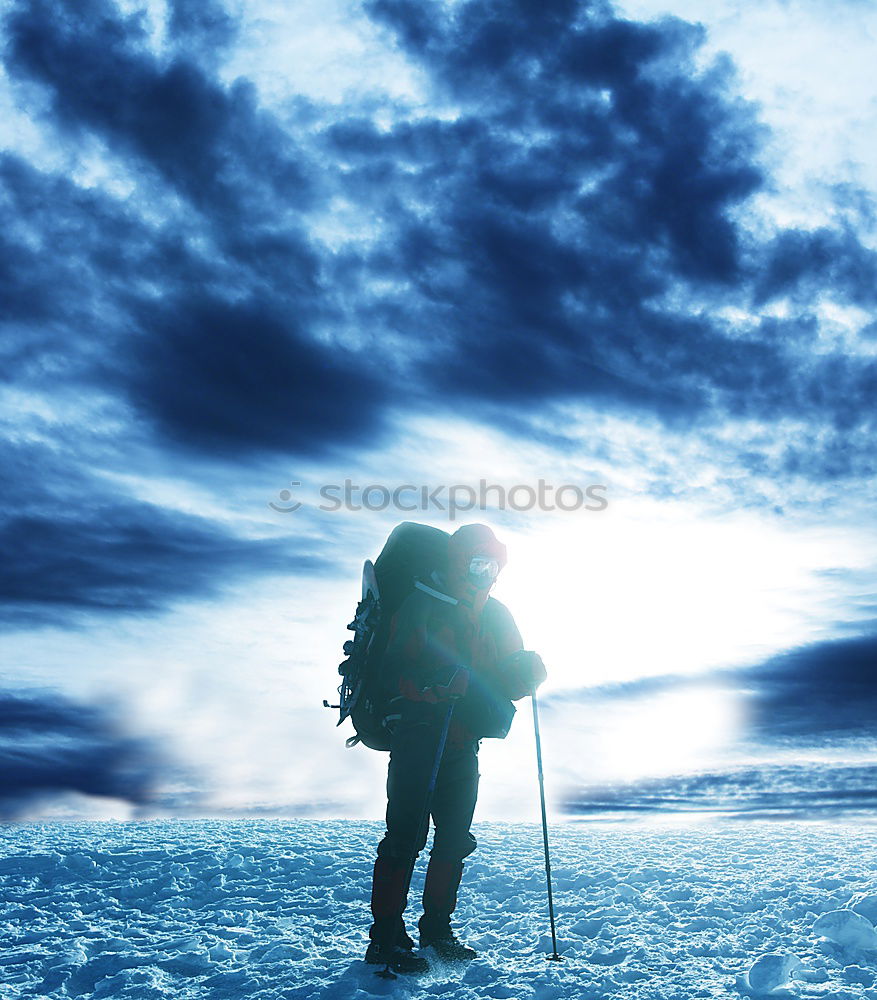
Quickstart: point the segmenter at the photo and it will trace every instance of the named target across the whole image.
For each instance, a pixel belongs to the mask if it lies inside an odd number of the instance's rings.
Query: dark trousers
[[[441,706],[422,706],[413,703],[400,720],[392,737],[387,786],[386,834],[378,846],[378,856],[411,861],[424,848],[428,834],[428,822],[421,825],[429,781],[434,764],[445,708]],[[470,830],[478,794],[478,741],[472,740],[462,743],[448,743],[443,754],[431,803],[430,813],[435,829],[431,855],[450,861],[461,861],[475,850],[477,843]]]
[[[372,893],[372,912],[375,920],[369,935],[374,939],[392,943],[404,934],[402,915],[407,904],[408,884],[414,861],[426,844],[429,822],[422,822],[429,783],[437,751],[445,707],[409,703],[393,734],[387,784],[386,834],[379,844]],[[446,923],[456,904],[456,894],[462,872],[462,861],[476,849],[476,839],[470,832],[478,791],[478,741],[471,740],[446,744],[429,810],[435,830],[424,894],[424,910],[439,915],[440,922]]]

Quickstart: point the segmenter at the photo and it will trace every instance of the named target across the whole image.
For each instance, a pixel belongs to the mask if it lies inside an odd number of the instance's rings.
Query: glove
[[[470,673],[466,667],[457,667],[448,682],[443,685],[433,685],[423,688],[418,688],[410,678],[404,678],[400,684],[400,690],[403,696],[408,700],[433,704],[445,703],[461,699],[467,693]]]
[[[541,657],[535,651],[519,650],[506,659],[503,663],[503,669],[508,679],[509,686],[512,690],[512,699],[516,700],[524,695],[533,693],[536,689],[547,677],[547,672]]]

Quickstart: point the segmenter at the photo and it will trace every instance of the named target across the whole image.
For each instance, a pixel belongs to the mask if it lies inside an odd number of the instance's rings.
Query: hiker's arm
[[[511,700],[518,700],[530,694],[546,679],[547,673],[541,659],[537,653],[523,649],[523,641],[511,612],[500,602],[494,600],[491,610],[492,618],[492,628],[498,656],[497,680],[503,693]]]

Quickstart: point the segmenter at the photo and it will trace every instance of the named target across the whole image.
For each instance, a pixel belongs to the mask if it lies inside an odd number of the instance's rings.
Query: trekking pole
[[[532,693],[532,701],[539,785],[540,793],[541,811],[549,910],[553,953],[545,957],[549,960],[556,961],[563,961],[562,956],[558,954],[557,946],[550,863],[543,771],[537,700],[535,689]]]
[[[406,897],[409,889],[417,854],[416,850],[425,826],[428,828],[430,808],[446,743],[455,702],[451,699],[445,716],[434,759],[432,770],[427,788],[425,800],[417,830],[417,839],[412,848],[406,880]],[[396,979],[397,975],[392,972],[388,963],[383,970],[376,971],[374,975],[388,979]]]

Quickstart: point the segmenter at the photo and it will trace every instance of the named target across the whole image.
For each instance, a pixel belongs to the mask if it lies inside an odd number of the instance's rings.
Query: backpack
[[[350,717],[356,734],[345,741],[350,748],[360,742],[372,749],[386,751],[390,749],[389,733],[384,723],[387,712],[386,697],[381,680],[382,659],[388,643],[391,620],[418,580],[429,581],[433,573],[443,574],[447,570],[448,533],[438,528],[412,522],[403,522],[393,530],[374,563],[366,559],[362,577],[362,594],[353,621],[346,627],[355,635],[342,646],[346,659],[337,667],[342,680],[338,690],[339,704],[331,705],[325,700],[323,706],[341,710],[337,726]]]

